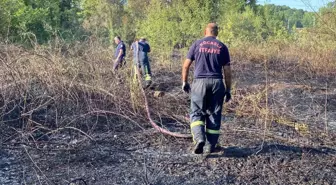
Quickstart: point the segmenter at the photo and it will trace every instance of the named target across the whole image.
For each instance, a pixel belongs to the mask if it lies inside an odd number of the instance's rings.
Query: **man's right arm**
[[[190,59],[186,59],[182,67],[182,82],[184,83],[188,83],[188,78],[190,66],[191,66],[192,62]]]
[[[194,53],[195,47],[195,43],[194,43],[189,50],[187,57],[187,58],[183,64],[182,69],[182,88],[185,92],[189,93],[191,89],[190,88],[190,84],[189,86],[188,80],[189,70],[192,63],[195,59]]]
[[[188,80],[189,69],[192,63],[195,59],[195,51],[196,43],[193,43],[188,52],[187,57],[187,58],[184,63],[182,69],[182,82],[186,82],[187,84]]]
[[[123,51],[124,50],[120,49],[116,60],[117,61],[120,59],[123,53]]]

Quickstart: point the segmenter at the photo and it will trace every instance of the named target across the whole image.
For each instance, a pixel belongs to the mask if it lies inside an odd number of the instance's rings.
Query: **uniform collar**
[[[214,36],[207,36],[203,38],[211,38],[216,39],[218,37]]]

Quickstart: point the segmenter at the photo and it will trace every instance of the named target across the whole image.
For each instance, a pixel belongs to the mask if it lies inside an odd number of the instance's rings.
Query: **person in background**
[[[140,71],[143,76],[145,80],[145,88],[147,88],[151,85],[152,81],[152,76],[150,64],[148,54],[151,50],[150,47],[151,46],[147,43],[146,38],[140,38],[138,42],[137,40],[132,44],[131,48],[133,51],[134,60],[135,70],[141,69],[141,71]]]
[[[184,63],[182,69],[182,90],[188,93],[191,91],[191,111],[190,115],[191,125],[191,130],[195,144],[194,153],[199,154],[203,153],[203,148],[207,143],[206,153],[210,153],[214,152],[219,138],[222,112],[222,108],[224,101],[228,102],[231,98],[230,88],[231,90],[231,73],[229,52],[227,46],[215,38],[218,36],[218,26],[214,23],[209,23],[205,30],[205,37],[193,43],[188,53],[187,58]],[[188,82],[188,78],[189,68],[194,60],[195,65],[194,78],[191,88]],[[223,72],[224,70],[225,82],[225,87],[223,81]]]
[[[113,68],[113,72],[114,72],[125,64],[126,48],[125,44],[124,43],[119,36],[117,36],[114,38],[114,42],[117,44],[114,57],[115,57]]]

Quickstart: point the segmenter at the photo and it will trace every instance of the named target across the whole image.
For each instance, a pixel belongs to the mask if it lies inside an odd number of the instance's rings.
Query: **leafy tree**
[[[265,32],[264,21],[262,17],[255,14],[251,7],[246,7],[244,12],[242,13],[232,12],[231,15],[221,21],[221,26],[223,26],[223,28],[220,33],[219,36],[222,40],[228,43],[232,43],[237,40],[243,41],[258,42],[259,42],[263,40],[265,36]]]
[[[181,47],[183,47],[191,45],[193,41],[203,36],[204,34],[204,27],[207,23],[211,22],[215,22],[215,16],[214,14],[216,1],[188,0],[184,1],[180,1],[176,4],[175,8],[177,12],[178,28],[180,34],[180,38],[179,43]]]
[[[327,6],[324,7],[320,9],[319,13],[320,13],[317,20],[318,31],[327,39],[331,39],[335,40],[336,38],[336,2],[330,2],[332,3],[328,3]]]
[[[12,31],[7,35],[12,41],[18,40],[22,40],[22,38],[27,38],[27,37],[31,39],[35,38],[38,42],[42,43],[50,40],[52,35],[56,32],[60,33],[64,31],[71,32],[75,32],[80,25],[80,18],[77,13],[79,12],[79,0],[64,0],[60,1],[48,0],[2,0],[0,5],[2,14],[1,22],[2,28]],[[1,32],[2,36],[6,36],[3,30]]]
[[[305,27],[309,27],[307,28],[315,26],[316,18],[314,13],[312,12],[305,12],[305,13],[302,19],[302,26]]]
[[[65,39],[79,39],[87,34],[92,34],[105,41],[111,41],[114,36],[119,35],[129,44],[137,37],[143,36],[149,39],[154,49],[163,48],[168,49],[188,47],[194,41],[203,36],[204,26],[210,22],[217,22],[222,29],[219,36],[223,41],[231,43],[238,41],[259,42],[266,41],[270,38],[289,38],[296,28],[317,27],[330,35],[336,29],[334,24],[335,10],[335,5],[331,3],[320,11],[318,17],[313,13],[291,8],[287,6],[265,5],[257,5],[255,0],[56,0],[0,0],[0,36],[4,39],[8,39],[15,42],[24,42],[28,39],[36,40],[40,43],[48,42],[58,35]]]
[[[113,2],[106,0],[85,0],[82,4],[83,9],[82,13],[84,18],[84,27],[94,33],[94,34],[99,36],[106,35],[111,39],[115,36],[121,34],[122,16],[124,13],[123,5],[121,1],[117,1]]]
[[[139,36],[144,36],[148,38],[152,44],[153,48],[173,48],[174,45],[176,45],[180,34],[176,31],[178,27],[178,18],[175,11],[170,11],[173,9],[171,4],[166,4],[159,0],[152,0],[146,10],[147,18],[139,23],[139,30],[137,34]]]

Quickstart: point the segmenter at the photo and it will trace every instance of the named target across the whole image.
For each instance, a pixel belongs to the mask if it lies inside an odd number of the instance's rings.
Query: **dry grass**
[[[0,73],[2,118],[6,126],[21,136],[33,134],[38,130],[46,130],[48,134],[71,129],[88,137],[98,126],[99,119],[93,117],[109,117],[107,122],[113,122],[123,119],[142,128],[146,126],[146,120],[143,100],[140,94],[139,85],[135,82],[130,59],[127,66],[115,74],[111,73],[113,48],[106,48],[94,40],[89,40],[84,43],[68,45],[58,41],[46,46],[37,45],[30,51],[19,46],[0,44]],[[303,133],[309,129],[303,124],[294,124],[297,120],[287,112],[273,108],[274,102],[270,94],[281,89],[288,89],[294,86],[286,87],[273,82],[269,71],[275,71],[280,66],[279,70],[292,70],[293,66],[310,76],[335,74],[336,65],[334,53],[330,50],[324,51],[319,48],[309,49],[286,43],[270,43],[266,45],[260,45],[256,46],[248,44],[243,45],[237,49],[232,47],[233,68],[236,78],[236,82],[233,89],[234,100],[228,107],[227,111],[232,112],[238,117],[255,118],[267,121],[267,128],[271,126],[271,122],[287,124]],[[165,98],[155,99],[151,98],[150,103],[158,123],[163,122],[167,119],[174,122],[183,123],[185,131],[189,130],[187,124],[184,120],[185,116],[188,112],[188,104],[186,98],[180,91],[180,67],[186,51],[181,52],[165,53],[153,57],[154,77],[156,84],[155,88],[159,90],[168,90],[169,94]],[[244,66],[249,64],[257,66],[257,71],[249,71],[253,73],[259,73],[260,79],[250,79],[251,84],[242,87],[236,84],[245,76],[246,70]],[[312,88],[303,84],[298,89]]]
[[[82,122],[84,118],[88,118],[93,115],[107,115],[106,110],[117,115],[129,115],[124,112],[129,111],[134,114],[136,113],[129,108],[132,103],[129,93],[130,89],[128,86],[130,79],[126,77],[130,70],[126,69],[121,70],[118,75],[112,74],[111,67],[105,66],[112,66],[111,51],[100,46],[95,43],[89,41],[86,43],[76,45],[70,49],[61,49],[65,46],[58,43],[47,46],[37,46],[32,50],[27,50],[17,46],[11,45],[0,45],[1,56],[0,61],[1,68],[0,75],[1,93],[4,100],[4,106],[2,106],[2,117],[9,126],[17,129],[21,127],[20,134],[25,132],[32,133],[40,128],[52,132],[66,128],[75,127],[79,123],[84,125],[77,128],[84,129],[88,133],[94,128],[97,123],[88,121]],[[122,78],[125,85],[116,85],[120,83],[117,77]]]
[[[308,36],[303,39],[299,39],[295,41],[275,41],[257,45],[249,43],[242,44],[237,48],[232,48],[231,52],[235,57],[241,61],[249,61],[257,63],[261,63],[265,61],[265,60],[269,62],[275,61],[290,62],[295,63],[304,70],[308,72],[314,73],[325,74],[334,74],[334,70],[336,67],[336,44],[320,41],[316,41],[306,42]]]
[[[116,122],[123,122],[128,127],[136,127],[143,129],[148,126],[143,99],[139,85],[134,78],[134,72],[132,66],[132,60],[128,60],[127,65],[116,73],[112,74],[113,58],[112,60],[113,49],[104,47],[96,41],[89,41],[70,46],[59,42],[46,46],[37,45],[31,51],[18,46],[0,44],[0,68],[1,99],[1,117],[3,121],[0,126],[6,130],[2,140],[6,141],[16,137],[25,141],[30,138],[35,139],[48,135],[71,130],[92,139],[90,136],[93,132]],[[176,109],[177,105],[182,101],[180,96],[171,95],[164,98],[151,98],[150,103],[156,122],[160,124],[165,121],[177,122],[186,133],[188,127],[185,121],[186,105]],[[169,77],[169,73],[177,72],[173,70],[162,75],[162,79],[157,80],[158,85],[154,88],[164,89],[176,80]],[[158,65],[157,68],[166,68],[164,61],[162,66]],[[104,132],[109,131],[104,128]]]
[[[235,75],[238,80],[233,89],[234,102],[227,106],[226,113],[234,113],[234,115],[252,120],[256,120],[255,122],[258,127],[269,132],[276,129],[277,125],[283,125],[297,132],[301,137],[316,138],[320,138],[331,133],[327,123],[332,121],[336,118],[327,116],[328,112],[335,112],[335,110],[330,108],[330,100],[334,95],[336,87],[335,81],[333,80],[336,73],[336,48],[334,42],[324,43],[311,41],[310,43],[302,42],[301,38],[298,43],[290,43],[286,41],[278,42],[273,42],[257,45],[245,43],[236,48],[232,48],[231,52],[234,61],[233,68]],[[325,141],[332,145],[332,140]],[[242,85],[240,81],[245,81]],[[302,111],[304,106],[306,111]]]
[[[139,84],[135,81],[130,58],[126,67],[115,74],[111,73],[113,49],[104,47],[96,41],[89,41],[69,46],[60,42],[45,46],[36,45],[34,49],[29,50],[13,45],[0,44],[0,118],[0,137],[1,145],[16,146],[23,143],[23,152],[33,165],[37,178],[47,179],[51,177],[42,166],[43,162],[32,157],[29,147],[47,152],[52,151],[54,146],[60,146],[61,153],[65,153],[69,157],[68,168],[73,164],[69,163],[72,149],[88,144],[97,153],[103,152],[96,144],[84,142],[90,139],[108,143],[107,148],[116,145],[124,150],[125,146],[135,148],[147,144],[172,147],[179,144],[185,151],[187,140],[176,140],[171,143],[171,138],[155,137],[156,133],[149,128]],[[302,145],[302,138],[313,141],[306,146],[312,146],[316,143],[323,143],[326,147],[335,146],[334,133],[328,126],[327,112],[336,112],[329,101],[336,91],[336,83],[331,81],[335,70],[331,53],[316,53],[303,50],[290,50],[283,46],[260,46],[254,47],[246,44],[239,49],[231,48],[232,66],[234,74],[233,99],[231,103],[225,105],[225,114],[234,117],[235,123],[222,125],[227,128],[225,137],[242,138],[243,142],[273,140],[298,145]],[[189,97],[180,91],[180,70],[186,51],[153,55],[152,60],[154,85],[152,89],[165,91],[166,96],[157,98],[149,95],[149,102],[154,119],[159,125],[181,133],[189,132],[189,126],[185,118],[189,108]],[[329,65],[317,65],[316,58],[325,56],[319,60],[325,62]],[[125,138],[118,140],[119,135],[126,134]],[[109,138],[105,142],[99,135]],[[162,138],[168,143],[163,144]],[[173,151],[172,156],[178,156]],[[157,171],[162,171],[163,167]]]

